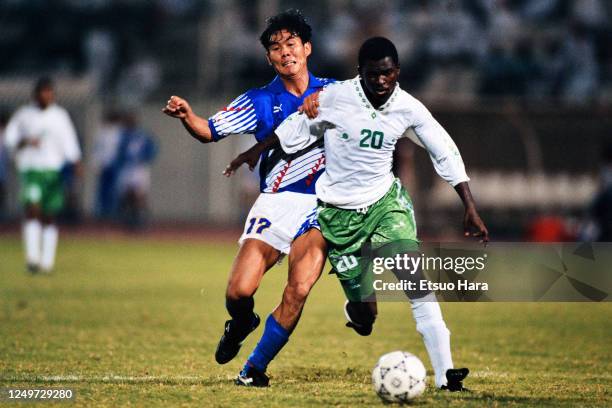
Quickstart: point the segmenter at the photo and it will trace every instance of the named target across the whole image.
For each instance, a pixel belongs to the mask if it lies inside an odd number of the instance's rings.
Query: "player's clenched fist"
[[[180,119],[182,124],[192,137],[193,137],[202,143],[208,143],[213,141],[211,131],[207,119],[201,117],[194,113],[188,102],[184,99],[173,95],[167,102],[166,106],[162,110],[162,112],[172,117]]]
[[[184,118],[192,113],[191,107],[188,102],[184,99],[177,96],[171,96],[167,103],[165,107],[162,111],[168,115],[177,118]]]

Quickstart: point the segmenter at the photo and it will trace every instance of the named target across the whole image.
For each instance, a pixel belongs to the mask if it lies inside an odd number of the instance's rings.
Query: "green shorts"
[[[418,249],[417,231],[412,202],[407,192],[396,179],[389,191],[379,200],[364,210],[348,210],[320,203],[318,211],[318,220],[322,233],[328,244],[328,256],[333,268],[339,279],[347,298],[352,301],[360,301],[369,299],[374,292],[373,285],[373,276],[371,270],[367,264],[368,258],[367,253],[370,249],[385,248],[385,244],[400,243],[401,249],[394,245],[391,251],[398,253],[402,251],[413,251]]]
[[[63,187],[60,171],[44,170],[28,170],[20,173],[21,183],[21,200],[24,205],[36,205],[40,206],[42,213],[46,215],[55,215],[60,212],[63,207],[64,201]]]

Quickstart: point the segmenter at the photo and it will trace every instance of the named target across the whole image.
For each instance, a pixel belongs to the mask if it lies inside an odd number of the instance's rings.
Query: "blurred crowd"
[[[402,83],[405,88],[431,98],[450,96],[462,98],[510,96],[539,100],[544,99],[576,103],[587,103],[611,97],[610,88],[612,77],[612,52],[609,46],[612,35],[612,26],[609,19],[610,3],[600,0],[463,0],[443,1],[420,0],[407,2],[397,1],[369,1],[343,2],[352,6],[332,8],[325,21],[318,21],[319,30],[315,46],[320,49],[320,64],[322,73],[344,77],[355,74],[355,67],[347,67],[344,62],[353,57],[361,40],[372,35],[387,35],[399,45],[402,67]]]
[[[0,76],[36,76],[47,74],[57,77],[87,77],[92,83],[98,98],[113,98],[122,100],[124,105],[135,106],[150,95],[162,82],[163,62],[158,53],[159,42],[169,28],[168,23],[174,21],[185,22],[184,13],[189,9],[183,10],[182,5],[195,2],[178,0],[134,1],[110,0],[0,0],[0,55],[6,56],[0,68]]]
[[[612,53],[609,43],[612,38],[611,3],[604,0],[366,0],[258,1],[234,0],[223,1],[173,0],[140,1],[102,0],[73,1],[69,0],[41,1],[5,0],[0,3],[3,19],[0,52],[10,57],[0,68],[1,75],[39,71],[43,66],[52,74],[85,74],[94,82],[100,96],[135,104],[171,89],[199,92],[221,91],[229,93],[271,79],[257,39],[266,16],[292,6],[302,9],[314,28],[312,66],[318,75],[343,78],[355,75],[355,68],[345,63],[354,59],[356,48],[364,38],[373,35],[387,35],[399,45],[402,67],[401,85],[413,92],[432,98],[469,98],[506,96],[580,104],[612,100]],[[45,41],[40,41],[40,32],[45,32]]]

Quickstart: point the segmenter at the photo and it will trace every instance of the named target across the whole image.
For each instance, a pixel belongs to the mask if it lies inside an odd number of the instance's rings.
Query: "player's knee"
[[[326,243],[319,230],[312,229],[295,240],[292,246],[292,251],[290,255],[290,261],[298,265],[307,265],[309,268],[318,267],[322,268],[327,256]]]
[[[46,226],[47,225],[54,225],[55,223],[55,219],[53,216],[49,215],[44,215],[40,217],[42,224]]]
[[[325,263],[326,255],[317,249],[312,251],[308,251],[296,261],[292,262],[290,265],[290,281],[287,285],[294,288],[296,292],[307,295],[318,279],[322,272]]]
[[[41,210],[39,205],[35,204],[29,204],[25,206],[25,217],[28,219],[40,219],[41,217]]]
[[[226,299],[230,301],[238,301],[241,299],[249,298],[253,296],[256,288],[254,288],[250,285],[239,282],[234,283],[229,283],[226,293]]]
[[[306,300],[308,296],[313,285],[308,282],[294,282],[288,284],[287,291],[287,301],[290,303],[299,304],[303,304]]]

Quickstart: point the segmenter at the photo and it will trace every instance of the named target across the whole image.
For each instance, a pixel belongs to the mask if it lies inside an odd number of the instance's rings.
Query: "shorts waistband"
[[[364,214],[368,212],[369,208],[374,204],[360,208],[352,209],[347,209],[338,207],[324,202],[319,199],[317,199],[317,204],[319,207],[336,209],[346,211],[355,211],[355,212]]]
[[[330,208],[342,210],[347,211],[354,211],[361,214],[367,214],[368,211],[379,203],[383,200],[388,196],[398,189],[403,188],[399,180],[396,177],[394,182],[382,197],[381,197],[376,201],[366,206],[360,208],[350,209],[341,208],[324,202],[317,198],[317,205],[324,208]]]

